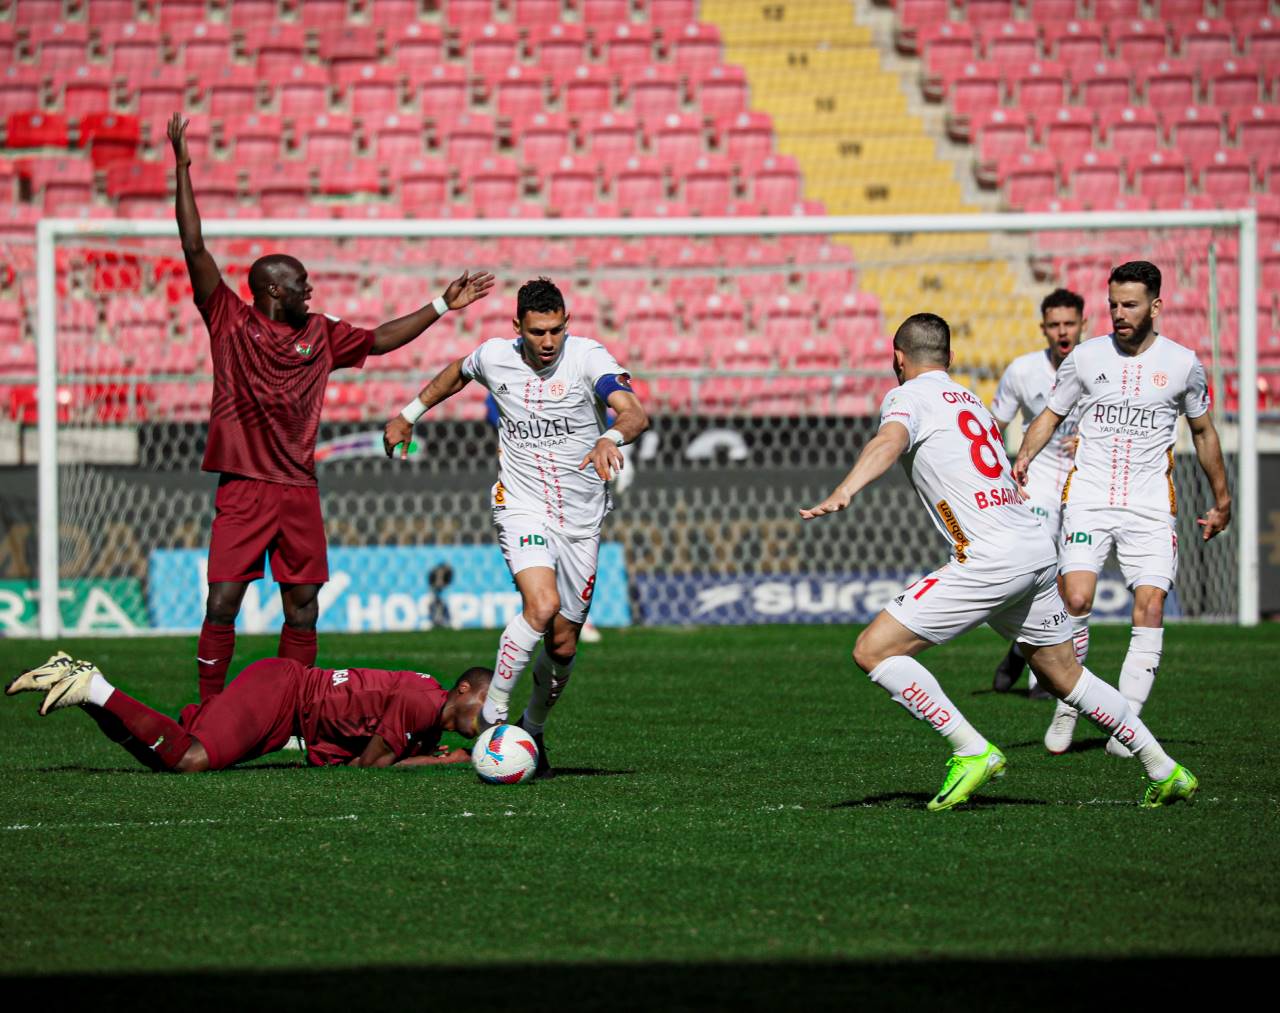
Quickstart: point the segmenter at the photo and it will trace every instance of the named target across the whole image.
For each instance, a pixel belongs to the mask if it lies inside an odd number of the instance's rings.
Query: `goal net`
[[[602,340],[635,375],[654,426],[630,452],[632,479],[607,520],[592,618],[599,625],[867,621],[906,581],[939,565],[947,552],[897,468],[837,519],[805,524],[796,511],[825,497],[877,427],[879,401],[892,384],[889,337],[903,317],[925,309],[947,318],[953,328],[957,377],[989,402],[1002,369],[1018,354],[1042,347],[1039,299],[1060,285],[1086,298],[1086,337],[1109,330],[1105,277],[1117,262],[1151,259],[1165,275],[1160,331],[1197,349],[1209,371],[1238,511],[1227,534],[1201,546],[1194,519],[1212,502],[1183,424],[1174,456],[1183,549],[1171,617],[1249,621],[1257,615],[1256,522],[1240,492],[1256,478],[1256,398],[1256,313],[1250,213],[1192,212],[1178,215],[1010,215],[955,218],[464,221],[206,221],[205,237],[229,284],[247,298],[246,269],[263,253],[286,250],[305,262],[315,289],[312,307],[369,327],[425,304],[463,269],[494,271],[500,282],[490,298],[445,318],[406,348],[330,377],[316,456],[333,575],[321,597],[321,630],[364,631],[503,625],[519,602],[492,535],[487,495],[496,474],[496,440],[481,388],[471,385],[418,424],[419,450],[405,463],[382,456],[381,425],[437,370],[490,336],[510,333],[516,289],[527,278],[548,275],[565,291],[573,332]],[[42,222],[38,247],[7,242],[19,337],[0,377],[9,418],[0,437],[8,475],[0,615],[5,635],[195,630],[202,619],[215,477],[201,472],[211,385],[208,343],[170,222]],[[239,622],[246,631],[275,630],[281,621],[279,595],[269,576],[249,590]],[[1127,615],[1129,596],[1112,562],[1102,576],[1095,616]]]

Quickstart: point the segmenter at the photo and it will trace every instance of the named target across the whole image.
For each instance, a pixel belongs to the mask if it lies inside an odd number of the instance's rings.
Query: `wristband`
[[[626,443],[624,436],[618,430],[611,428],[602,434],[601,438],[611,439],[619,448]]]
[[[401,414],[412,426],[427,410],[426,406],[421,402],[420,398],[416,397],[402,409]]]
[[[433,301],[431,305],[439,317],[442,317],[449,312],[449,307],[443,296],[438,296]]]

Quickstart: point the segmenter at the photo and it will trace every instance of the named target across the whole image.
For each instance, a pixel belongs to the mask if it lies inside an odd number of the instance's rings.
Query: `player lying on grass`
[[[6,686],[6,694],[45,691],[39,714],[80,705],[109,737],[151,770],[187,773],[221,769],[277,751],[295,734],[304,740],[309,764],[372,767],[422,765],[461,762],[469,757],[465,750],[438,750],[441,733],[449,730],[472,738],[491,678],[492,670],[476,666],[465,671],[448,691],[426,673],[360,668],[332,670],[305,667],[292,659],[266,659],[251,664],[222,692],[204,703],[188,705],[176,721],[114,688],[92,662],[75,660],[60,651],[42,665],[20,675]]]
[[[996,423],[978,397],[950,379],[950,329],[943,318],[925,312],[906,319],[893,338],[893,369],[901,385],[885,396],[878,434],[867,443],[850,473],[823,503],[799,512],[807,520],[846,509],[860,490],[881,476],[899,459],[936,526],[951,541],[951,561],[904,590],[857,638],[853,660],[915,718],[926,721],[954,749],[943,785],[927,807],[935,812],[959,805],[1006,767],[1006,756],[967,721],[931,673],[914,658],[928,647],[946,642],[985,622],[1007,639],[1016,639],[1040,683],[1138,756],[1149,779],[1140,804],[1151,809],[1193,797],[1199,784],[1191,772],[1170,758],[1118,691],[1078,664],[1072,647],[1067,612],[1057,587],[1057,553],[1053,539],[1028,507],[1012,477]]]

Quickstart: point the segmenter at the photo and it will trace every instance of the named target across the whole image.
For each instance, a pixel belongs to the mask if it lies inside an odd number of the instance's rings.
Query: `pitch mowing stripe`
[[[260,819],[213,818],[133,821],[68,822],[62,823],[41,822],[0,825],[0,831],[9,832],[127,829],[154,829],[195,826],[276,825],[366,821],[405,822],[419,820],[448,818],[437,812],[415,813],[378,813]],[[1068,807],[1103,806],[1138,807],[1134,799],[1107,799],[1095,798],[1087,800],[1042,800],[1044,804]],[[1259,804],[1278,805],[1280,800],[1272,798],[1197,798],[1192,805],[1255,806]],[[545,812],[520,812],[510,809],[490,813],[462,812],[454,814],[451,818],[524,817],[545,817]],[[761,806],[757,811],[766,812],[801,811],[820,812],[827,807],[813,808],[792,804]],[[840,808],[891,809],[880,802],[845,803]],[[610,815],[619,816],[631,815],[648,818],[652,816],[652,810],[630,811],[614,810]],[[999,799],[989,799],[998,804]]]

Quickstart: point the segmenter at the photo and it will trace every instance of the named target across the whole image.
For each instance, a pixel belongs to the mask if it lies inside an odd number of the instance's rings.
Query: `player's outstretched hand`
[[[185,134],[189,124],[180,113],[175,112],[168,123],[167,128],[167,135],[174,151],[175,161],[178,165],[189,165],[191,161]]]
[[[590,463],[599,477],[604,481],[608,481],[624,469],[624,457],[619,447],[613,440],[602,437],[580,463],[579,470],[585,469]]]
[[[494,276],[490,273],[478,273],[473,275],[465,270],[461,276],[450,283],[443,296],[446,303],[451,310],[459,310],[488,295],[494,284]]]
[[[383,440],[385,453],[389,458],[393,458],[396,448],[401,447],[401,460],[407,459],[414,426],[400,414],[388,421],[385,427]]]
[[[807,520],[842,511],[848,507],[851,501],[851,496],[837,491],[833,493],[821,503],[808,509],[802,508],[799,511],[801,517]]]
[[[1196,520],[1203,530],[1203,540],[1207,541],[1227,528],[1231,518],[1231,508],[1229,504],[1224,507],[1216,506],[1208,510],[1204,517]]]

